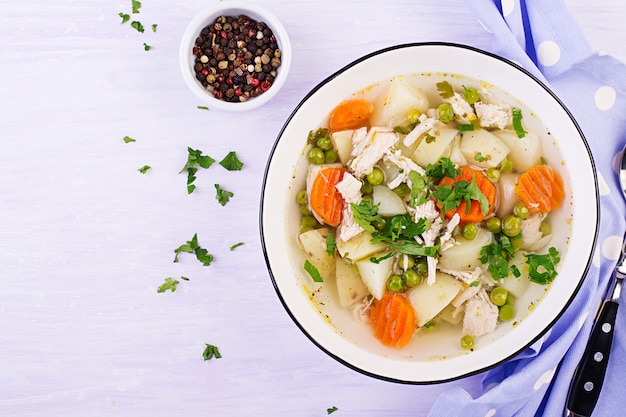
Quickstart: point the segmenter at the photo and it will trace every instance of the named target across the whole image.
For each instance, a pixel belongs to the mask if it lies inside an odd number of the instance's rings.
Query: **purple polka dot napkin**
[[[566,399],[572,376],[586,345],[596,310],[603,296],[620,251],[625,228],[626,204],[621,194],[615,167],[616,158],[626,143],[626,65],[610,56],[592,51],[580,29],[562,0],[465,0],[479,21],[492,36],[492,52],[517,63],[539,78],[564,102],[579,124],[589,144],[597,168],[601,210],[600,231],[592,265],[576,298],[551,330],[539,341],[506,363],[484,373],[480,395],[474,398],[461,388],[452,388],[439,395],[428,417],[564,416]],[[626,368],[626,297],[622,294],[608,370],[599,401],[593,413],[594,417],[624,415],[623,399]]]

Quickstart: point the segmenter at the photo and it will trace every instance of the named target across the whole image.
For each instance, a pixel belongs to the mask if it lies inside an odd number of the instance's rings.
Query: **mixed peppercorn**
[[[236,16],[219,16],[215,21],[204,28],[196,39],[193,51],[195,58],[194,69],[198,80],[215,98],[230,102],[241,102],[257,96],[268,90],[273,84],[281,63],[281,52],[274,34],[267,24],[255,20],[245,15]]]

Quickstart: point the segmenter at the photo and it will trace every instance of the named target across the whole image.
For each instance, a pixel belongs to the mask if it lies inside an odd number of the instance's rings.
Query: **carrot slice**
[[[342,219],[343,202],[343,198],[335,186],[343,179],[343,176],[347,169],[343,168],[330,167],[321,169],[316,176],[310,189],[309,202],[310,207],[322,220],[326,224],[332,227],[338,226]]]
[[[416,318],[414,310],[409,301],[402,294],[385,293],[380,301],[375,299],[370,309],[370,323],[374,331],[374,335],[378,339],[385,345],[399,348],[405,346],[411,340],[415,327]]]
[[[440,181],[439,185],[444,186],[450,184],[453,188],[455,183],[464,180],[471,183],[473,178],[475,178],[476,184],[480,190],[485,196],[489,204],[489,208],[487,213],[483,214],[479,201],[471,199],[469,211],[468,212],[465,200],[462,201],[456,209],[450,209],[445,212],[446,219],[452,218],[455,213],[459,214],[460,220],[460,224],[473,223],[478,223],[493,212],[495,203],[496,193],[496,189],[494,185],[481,171],[466,166],[461,168],[461,174],[455,178],[445,177]]]
[[[350,129],[354,129],[365,125],[372,114],[374,110],[373,105],[364,99],[352,99],[341,103],[330,112],[329,119],[329,126],[330,130],[334,131]]]
[[[564,199],[565,195],[563,181],[559,174],[549,166],[545,165],[537,165],[524,172],[519,176],[515,190],[516,194],[520,200],[529,211],[546,213],[559,207]]]

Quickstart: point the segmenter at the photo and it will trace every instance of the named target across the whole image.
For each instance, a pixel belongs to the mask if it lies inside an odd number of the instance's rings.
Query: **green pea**
[[[378,220],[379,219],[372,221],[371,224],[377,231],[380,231],[384,229],[386,223],[385,220],[382,219]]]
[[[509,292],[506,299],[506,303],[505,304],[513,306],[515,301],[515,300],[512,294]]]
[[[500,172],[498,169],[494,168],[488,168],[485,172],[485,174],[490,181],[495,182],[499,181],[500,177]]]
[[[407,287],[413,287],[416,285],[420,284],[421,280],[421,277],[416,270],[412,269],[408,269],[402,274],[402,278],[404,281]]]
[[[500,172],[503,173],[507,173],[511,172],[513,168],[513,164],[511,160],[507,158],[505,158],[501,161],[500,166]]]
[[[517,235],[519,236],[510,237],[510,241],[513,251],[516,252],[521,248],[522,243],[522,239],[521,235]]]
[[[508,304],[505,304],[499,308],[499,316],[500,320],[505,321],[509,321],[513,319],[515,315],[515,311],[514,307]]]
[[[454,120],[454,112],[452,107],[450,103],[444,103],[440,105],[439,105],[437,109],[437,117],[444,123],[448,123]]]
[[[418,273],[421,277],[423,277],[427,276],[428,272],[428,268],[427,261],[425,257],[420,257],[415,261],[415,265],[414,268]]]
[[[542,234],[542,236],[546,236],[551,234],[551,228],[550,224],[544,221],[540,224],[539,230]]]
[[[301,215],[306,216],[312,215],[311,214],[311,212],[306,204],[302,204],[304,205],[300,205],[299,208]]]
[[[402,269],[406,271],[413,268],[415,265],[415,261],[413,257],[405,254],[403,254],[399,261],[399,265]]]
[[[473,348],[475,343],[475,342],[474,338],[470,335],[464,335],[460,340],[460,344],[463,349],[469,350]]]
[[[514,216],[515,216],[521,219],[525,219],[529,216],[530,212],[524,205],[520,203],[516,203],[514,206],[513,211]]]
[[[324,152],[319,148],[315,147],[310,150],[309,151],[307,156],[310,163],[317,165],[323,164],[325,159],[325,157]]]
[[[324,159],[325,163],[332,163],[336,162],[337,158],[338,158],[337,154],[333,149],[329,149],[329,150],[324,151]]]
[[[502,231],[506,236],[512,237],[518,235],[521,231],[521,219],[512,215],[506,215],[502,220]]]
[[[491,217],[485,221],[485,228],[490,232],[495,234],[496,233],[500,233],[502,229],[502,225],[500,219],[496,217]]]
[[[326,151],[332,149],[332,143],[330,137],[326,136],[323,136],[318,139],[316,143],[317,147],[324,151]]]
[[[401,184],[394,188],[392,191],[401,197],[404,197],[410,194],[411,190],[407,184],[405,183],[401,183]]]
[[[309,215],[307,216],[302,216],[300,223],[301,226],[306,227],[313,227],[317,226],[318,223],[314,216]]]
[[[469,104],[473,104],[477,102],[480,98],[477,89],[472,87],[465,87],[464,85],[463,89],[464,88],[463,94],[465,99]]]
[[[367,181],[367,179],[364,179],[364,180],[361,187],[361,192],[364,194],[369,194],[373,192],[373,188],[372,184]]]
[[[478,233],[478,227],[473,223],[468,223],[464,225],[463,225],[461,229],[461,233],[464,239],[471,240],[475,239]]]
[[[391,292],[397,293],[405,291],[406,287],[406,285],[400,275],[395,275],[395,274],[391,276],[390,276],[387,281],[387,289]]]
[[[414,124],[418,122],[420,117],[421,113],[418,109],[412,109],[407,112],[406,118],[408,123],[410,124]]]
[[[307,194],[306,190],[300,190],[296,195],[296,201],[299,205],[303,205],[307,204]]]
[[[382,184],[384,181],[384,174],[382,170],[378,167],[374,167],[372,171],[366,176],[367,180],[370,184],[374,186]]]
[[[496,287],[491,291],[490,296],[490,301],[497,306],[502,306],[506,304],[507,297],[508,295],[508,291],[506,288],[502,287]]]

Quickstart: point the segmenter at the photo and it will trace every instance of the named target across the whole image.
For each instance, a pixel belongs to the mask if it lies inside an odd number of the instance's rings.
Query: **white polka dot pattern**
[[[615,103],[616,97],[616,92],[612,87],[608,86],[602,86],[596,90],[594,97],[594,101],[596,106],[599,110],[605,111],[611,109]]]
[[[544,66],[549,67],[557,64],[561,56],[561,51],[559,45],[553,41],[544,41],[539,44],[537,51],[538,61]]]

